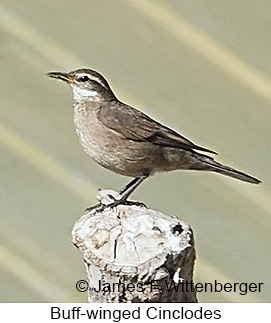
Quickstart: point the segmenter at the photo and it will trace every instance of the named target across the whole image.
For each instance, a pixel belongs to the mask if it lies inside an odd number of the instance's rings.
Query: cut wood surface
[[[89,283],[89,302],[197,302],[195,293],[184,288],[184,282],[191,282],[195,257],[193,234],[189,225],[172,216],[166,215],[143,206],[133,205],[119,205],[113,208],[108,207],[101,211],[98,205],[81,217],[75,225],[72,234],[74,244],[81,250],[86,266]],[[102,205],[107,205],[120,197],[116,191],[102,190],[98,197]]]

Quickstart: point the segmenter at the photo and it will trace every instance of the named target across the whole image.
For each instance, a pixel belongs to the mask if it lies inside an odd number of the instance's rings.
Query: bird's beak
[[[62,80],[68,83],[69,84],[74,82],[74,81],[67,73],[55,72],[49,72],[51,73],[47,73],[47,74],[49,77]]]

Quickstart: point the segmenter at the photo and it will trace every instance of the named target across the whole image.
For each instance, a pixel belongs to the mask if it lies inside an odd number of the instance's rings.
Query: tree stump
[[[112,208],[108,207],[101,211],[97,205],[81,217],[74,226],[72,233],[72,240],[75,246],[79,248],[83,255],[88,277],[88,302],[122,303],[133,302],[197,302],[196,293],[191,287],[195,257],[195,252],[193,234],[190,226],[175,217],[166,215],[148,208],[142,205],[119,205]],[[101,190],[97,198],[102,205],[108,205],[121,196],[116,192],[109,190]]]

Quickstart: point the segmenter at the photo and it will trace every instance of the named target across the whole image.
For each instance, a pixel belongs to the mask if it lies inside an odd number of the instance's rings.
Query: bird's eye
[[[86,75],[80,77],[79,76],[78,81],[82,82],[86,82],[89,81],[89,77]]]

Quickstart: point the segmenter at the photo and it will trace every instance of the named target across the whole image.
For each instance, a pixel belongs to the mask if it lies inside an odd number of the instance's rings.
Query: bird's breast
[[[102,156],[109,147],[108,135],[109,136],[108,130],[101,124],[97,118],[97,108],[92,108],[88,107],[84,104],[80,104],[75,106],[74,115],[74,122],[76,129],[77,134],[79,138],[80,142],[87,154],[91,157],[96,161],[100,163],[107,158],[102,158]]]
[[[104,167],[117,173],[125,175],[132,176],[131,171],[127,169],[125,156],[127,153],[125,150],[126,144],[123,138],[116,132],[103,125],[97,118],[98,108],[90,108],[82,105],[76,105],[74,111],[74,122],[79,140],[86,153],[99,164]]]

